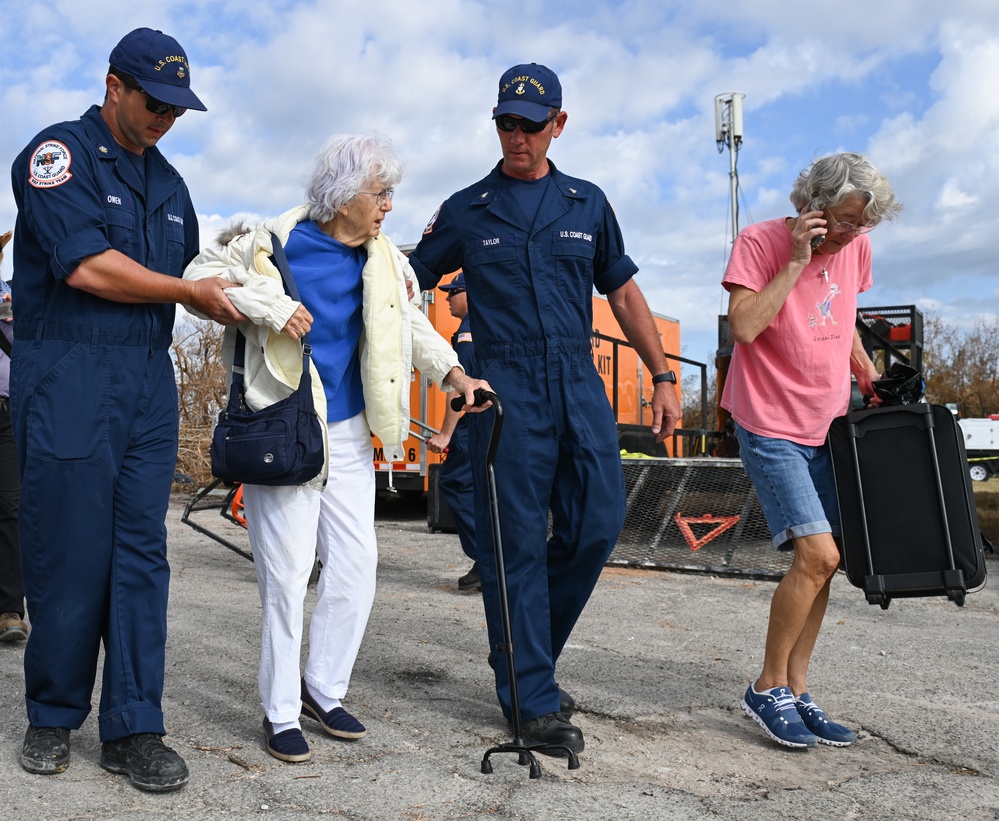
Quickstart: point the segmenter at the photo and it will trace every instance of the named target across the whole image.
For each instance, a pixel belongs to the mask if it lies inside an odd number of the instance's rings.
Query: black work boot
[[[140,733],[102,744],[100,766],[113,773],[128,775],[136,787],[147,791],[164,792],[180,788],[189,781],[188,768],[183,760],[175,751],[164,744],[160,735],[152,733]]]
[[[479,571],[476,563],[470,568],[469,572],[458,578],[458,587],[460,591],[481,590],[481,580]]]
[[[570,720],[575,711],[576,707],[574,699],[571,695],[559,687],[559,710],[566,720]]]
[[[21,756],[21,764],[26,771],[36,774],[51,775],[64,772],[69,767],[70,753],[69,739],[70,729],[55,727],[37,727],[29,725],[24,740]]]
[[[523,722],[522,727],[525,742],[529,743],[534,742],[565,747],[572,752],[577,754],[582,752],[584,748],[584,741],[582,732],[559,712],[554,712]],[[556,755],[565,754],[560,751],[554,750],[547,754]]]

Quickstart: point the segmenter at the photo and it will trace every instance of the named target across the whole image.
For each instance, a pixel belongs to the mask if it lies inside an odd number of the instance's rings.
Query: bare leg
[[[807,673],[810,660],[825,613],[828,601],[831,582],[831,576],[820,591],[814,602],[798,639],[793,648],[788,661],[787,679],[789,687],[796,696],[808,691]]]
[[[838,566],[841,557],[831,534],[823,533],[794,539],[794,557],[790,569],[776,589],[771,604],[763,670],[755,685],[757,692],[780,686],[789,686],[796,695],[805,691],[808,665],[825,612],[828,599],[830,582]]]

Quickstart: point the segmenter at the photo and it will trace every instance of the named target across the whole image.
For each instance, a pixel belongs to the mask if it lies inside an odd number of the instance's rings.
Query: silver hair
[[[331,136],[315,156],[305,181],[306,199],[310,209],[310,218],[319,222],[328,222],[346,204],[355,198],[373,178],[385,188],[395,187],[403,178],[403,164],[386,137],[376,135],[342,134]]]
[[[887,178],[861,154],[845,152],[821,158],[800,173],[791,191],[790,200],[798,212],[836,207],[852,194],[859,193],[868,200],[864,210],[864,219],[867,224],[875,225],[886,219],[894,220],[902,208]]]

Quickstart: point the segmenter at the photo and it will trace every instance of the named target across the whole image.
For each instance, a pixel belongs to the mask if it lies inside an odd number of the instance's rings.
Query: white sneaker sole
[[[826,739],[820,736],[816,736],[819,744],[837,747],[847,747],[852,746],[857,742],[855,741],[843,742]]]

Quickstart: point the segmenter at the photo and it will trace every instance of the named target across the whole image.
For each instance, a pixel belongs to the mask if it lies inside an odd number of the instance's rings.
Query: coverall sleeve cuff
[[[440,282],[441,277],[431,271],[412,253],[408,256],[408,260],[416,275],[421,290],[431,290]]]
[[[58,278],[65,279],[77,269],[85,258],[109,250],[111,246],[103,232],[98,229],[94,228],[67,237],[53,249],[52,258],[52,268]]]
[[[607,294],[625,285],[639,270],[637,266],[628,255],[623,255],[614,266],[600,274],[593,282],[599,294]]]

